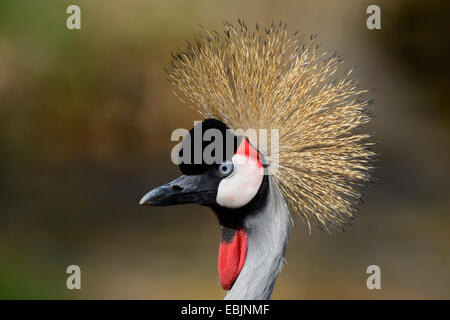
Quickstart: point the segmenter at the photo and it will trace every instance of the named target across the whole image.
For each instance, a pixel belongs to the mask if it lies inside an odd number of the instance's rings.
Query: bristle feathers
[[[371,100],[362,100],[361,96],[369,90],[359,90],[357,82],[350,77],[352,70],[340,72],[341,57],[320,52],[315,42],[317,34],[302,42],[294,36],[288,36],[286,25],[280,23],[265,29],[257,25],[255,31],[250,33],[244,22],[239,19],[237,27],[224,21],[225,29],[223,35],[205,30],[203,35],[195,37],[195,46],[188,43],[185,50],[173,55],[168,72],[169,79],[204,118],[215,118],[224,122],[228,127],[238,129],[268,129],[275,128],[279,130],[279,153],[264,155],[269,157],[278,156],[279,168],[273,176],[291,212],[299,212],[309,224],[311,218],[324,227],[343,228],[353,219],[361,195],[356,188],[370,181],[374,152],[370,150],[369,133],[355,133],[356,129],[370,121],[372,116],[368,109]]]

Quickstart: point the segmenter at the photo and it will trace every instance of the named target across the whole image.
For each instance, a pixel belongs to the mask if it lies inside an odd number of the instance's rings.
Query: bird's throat
[[[218,266],[219,277],[221,285],[224,290],[230,290],[240,273],[244,265],[247,253],[247,232],[242,229],[234,229],[222,226],[221,227],[221,240],[219,249]]]

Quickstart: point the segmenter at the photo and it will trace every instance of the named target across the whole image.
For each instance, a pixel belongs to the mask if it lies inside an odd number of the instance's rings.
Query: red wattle
[[[236,231],[236,232],[231,242],[228,243],[223,240],[220,244],[218,261],[218,265],[219,277],[221,285],[224,290],[230,290],[232,286],[237,278],[244,264],[246,256],[247,250],[247,234],[244,230],[240,229]]]

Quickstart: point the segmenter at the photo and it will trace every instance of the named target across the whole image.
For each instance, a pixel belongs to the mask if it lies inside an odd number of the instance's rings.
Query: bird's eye
[[[221,177],[226,177],[233,173],[234,169],[234,165],[230,162],[224,162],[218,166],[218,172]]]

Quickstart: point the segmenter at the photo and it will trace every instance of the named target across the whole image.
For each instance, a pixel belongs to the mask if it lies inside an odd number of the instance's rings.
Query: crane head
[[[208,119],[193,127],[183,140],[179,153],[180,159],[179,167],[182,173],[180,177],[149,192],[141,199],[140,205],[164,206],[189,203],[196,203],[218,209],[238,209],[248,204],[257,194],[262,184],[264,176],[264,169],[259,152],[252,147],[246,138],[237,136],[230,132],[224,123],[215,119]],[[214,139],[209,139],[212,133]]]

